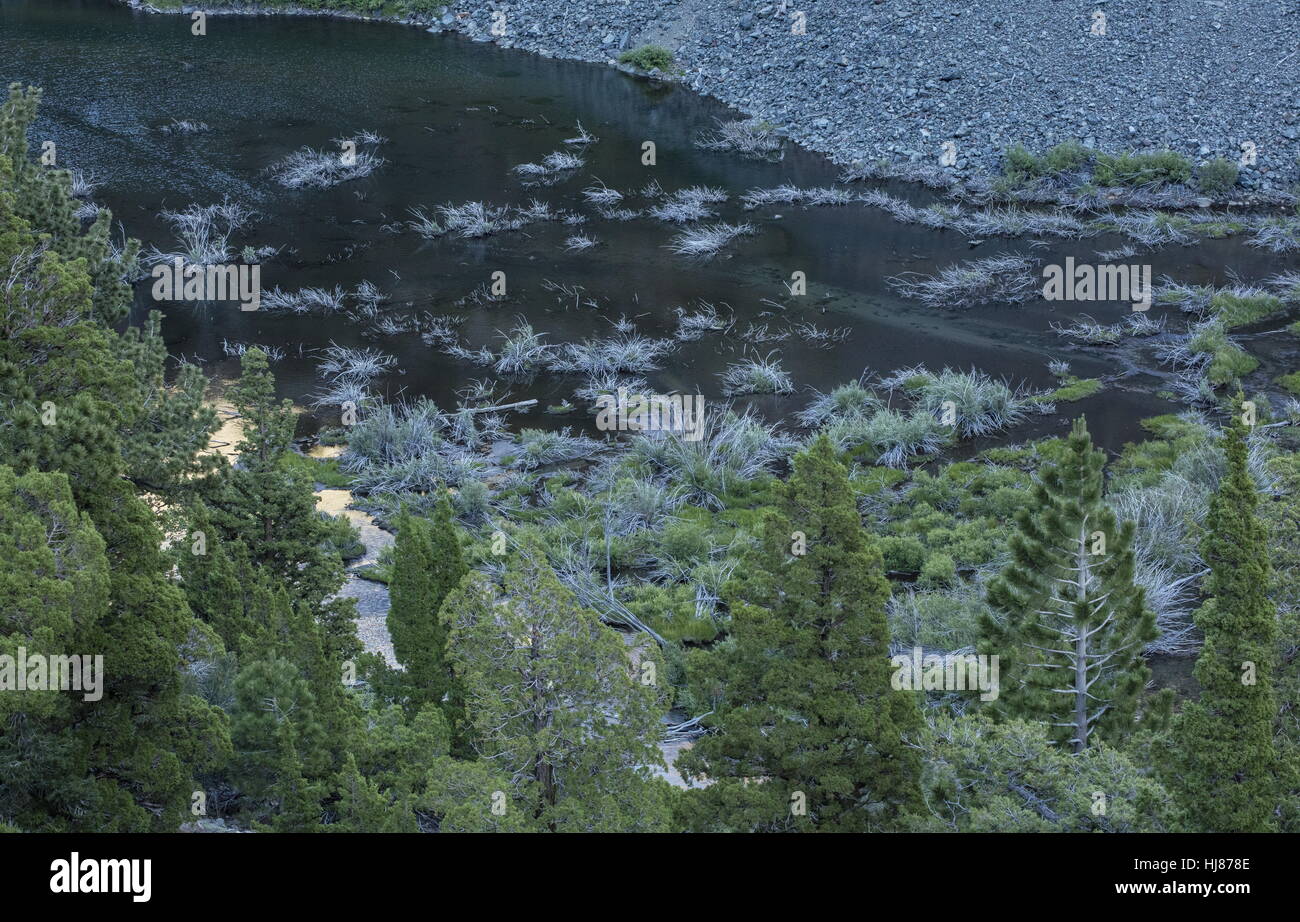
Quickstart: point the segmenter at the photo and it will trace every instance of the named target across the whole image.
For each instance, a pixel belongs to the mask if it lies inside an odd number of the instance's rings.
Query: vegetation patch
[[[1194,355],[1205,355],[1211,357],[1205,370],[1206,376],[1214,386],[1226,385],[1255,370],[1259,364],[1257,360],[1229,338],[1220,322],[1215,321],[1203,325],[1188,339],[1187,348]]]
[[[1060,387],[1048,393],[1030,398],[1036,402],[1042,402],[1051,403],[1077,401],[1096,394],[1104,388],[1100,379],[1094,378],[1081,379],[1074,376],[1068,376]]]
[[[646,71],[658,70],[667,73],[673,72],[675,68],[674,56],[670,50],[659,45],[647,44],[635,49],[628,50],[621,53],[618,58],[619,62]]]
[[[1275,381],[1291,394],[1300,395],[1300,371],[1296,371],[1279,377]]]
[[[1211,310],[1227,329],[1250,325],[1279,312],[1285,308],[1282,299],[1275,295],[1263,293],[1249,294],[1238,294],[1228,290],[1218,292],[1211,298],[1209,306]]]

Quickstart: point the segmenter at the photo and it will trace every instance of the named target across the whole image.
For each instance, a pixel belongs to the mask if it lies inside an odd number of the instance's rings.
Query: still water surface
[[[1026,252],[1049,263],[1073,254],[1082,262],[1125,241],[1103,237],[1030,249],[1025,241],[991,240],[973,247],[963,235],[904,225],[871,208],[778,206],[745,212],[737,198],[753,187],[831,185],[839,170],[824,159],[789,145],[780,163],[758,162],[698,148],[694,139],[737,113],[685,91],[588,64],[552,60],[401,26],[311,18],[210,18],[206,37],[192,36],[186,17],[145,15],[95,0],[0,0],[0,79],[40,85],[46,92],[36,136],[57,141],[61,165],[82,168],[102,183],[95,196],[133,236],[168,250],[174,237],[159,212],[231,199],[260,216],[231,242],[284,248],[262,266],[262,289],[377,285],[394,312],[464,315],[462,338],[470,348],[493,343],[522,316],[554,344],[612,334],[611,322],[626,314],[646,336],[672,336],[675,309],[709,302],[735,314],[734,332],[684,343],[649,380],[654,387],[721,397],[717,373],[753,349],[734,335],[753,321],[779,327],[801,321],[852,329],[846,340],[826,350],[792,337],[771,345],[801,388],[797,395],[753,400],[768,417],[786,415],[807,402],[807,391],[914,364],[979,368],[1017,384],[1052,385],[1046,361],[1065,357],[1080,377],[1122,373],[1120,362],[1102,352],[1069,351],[1049,325],[1077,315],[1076,305],[1029,304],[940,313],[898,299],[884,279],[1001,252]],[[377,346],[398,357],[398,370],[375,384],[388,397],[426,395],[451,408],[457,390],[489,370],[448,356],[409,334],[378,336],[342,316],[279,316],[227,306],[166,305],[164,332],[173,352],[204,361],[207,374],[221,378],[237,370],[221,349],[222,340],[284,346],[290,355],[274,367],[283,393],[300,401],[319,387],[317,350],[331,343]],[[665,247],[678,228],[647,217],[621,222],[602,219],[580,193],[598,180],[629,195],[626,207],[648,206],[635,192],[654,179],[667,191],[694,185],[722,187],[732,195],[715,220],[752,220],[759,230],[706,263],[675,256]],[[408,218],[408,209],[475,200],[522,205],[535,198],[588,217],[581,229],[550,221],[482,240],[426,239],[380,229]],[[1154,395],[1161,382],[1138,373],[1114,382],[1096,398],[1062,406],[1062,417],[1032,420],[1010,435],[1016,441],[1065,426],[1063,415],[1087,412],[1095,438],[1112,448],[1141,435],[1135,420],[1174,408]],[[267,166],[305,145],[322,150],[362,129],[388,138],[378,152],[389,162],[372,176],[326,189],[285,190],[268,175]],[[1143,256],[1161,274],[1191,282],[1224,281],[1226,265],[1251,280],[1285,268],[1232,240]],[[597,138],[575,176],[549,187],[525,189],[510,169],[561,148],[579,122]],[[518,425],[555,425],[543,408],[563,402],[582,381],[570,376],[547,375],[510,384],[512,398],[538,397],[538,410],[512,417]],[[508,276],[509,301],[485,307],[456,304],[500,269]],[[205,122],[208,132],[170,137],[158,129],[174,118]],[[808,297],[789,299],[783,284],[797,269],[808,276]],[[591,251],[566,252],[564,238],[579,230],[600,240]],[[1103,324],[1122,318],[1127,305],[1087,306]],[[583,307],[545,288],[546,282],[582,288]],[[137,319],[156,305],[143,283],[137,287]],[[657,144],[656,166],[640,161],[646,139]],[[899,187],[891,191],[919,201],[926,193]]]

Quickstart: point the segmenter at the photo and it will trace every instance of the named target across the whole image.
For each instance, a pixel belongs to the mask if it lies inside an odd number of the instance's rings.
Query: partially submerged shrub
[[[660,203],[652,207],[649,212],[654,218],[674,223],[686,223],[715,215],[716,211],[708,206],[726,201],[728,196],[725,190],[710,187],[696,186],[677,190]]]
[[[1218,290],[1210,299],[1209,308],[1227,329],[1253,324],[1282,310],[1284,306],[1281,298],[1257,288],[1244,286]]]
[[[763,358],[744,359],[739,362],[731,364],[721,373],[723,394],[729,396],[748,394],[778,394],[789,393],[794,390],[794,380],[770,354]]]
[[[836,420],[825,431],[839,450],[845,451],[865,447],[875,454],[873,464],[897,468],[903,468],[913,456],[937,453],[948,440],[951,429],[942,425],[929,411],[918,409],[906,414],[890,409],[882,409],[870,417],[851,416]]]
[[[918,300],[930,307],[966,308],[989,302],[1015,302],[1027,300],[1037,291],[1037,280],[1031,270],[1034,261],[1020,256],[1004,254],[953,265],[932,276],[908,273],[885,280],[902,295]]]
[[[325,313],[332,313],[343,309],[346,293],[340,285],[332,289],[314,288],[305,288],[293,293],[283,291],[278,286],[262,293],[260,306],[263,310],[296,314],[302,314],[318,311]]]
[[[543,342],[544,334],[536,333],[529,324],[521,320],[509,333],[499,333],[503,340],[503,345],[493,367],[498,374],[507,375],[517,375],[526,374],[542,367],[551,354],[553,347]]]
[[[345,347],[332,343],[325,351],[325,361],[321,363],[318,370],[321,375],[339,379],[358,381],[368,381],[387,372],[397,364],[396,357],[374,348],[357,349]]]
[[[512,169],[515,174],[526,178],[525,185],[549,185],[567,177],[585,165],[585,159],[568,151],[554,151],[546,156],[540,163],[526,163],[518,165]]]
[[[1205,355],[1211,358],[1205,370],[1206,376],[1212,385],[1219,386],[1226,385],[1258,368],[1259,362],[1226,335],[1223,324],[1218,321],[1210,321],[1197,328],[1188,338],[1187,349],[1194,355]]]
[[[1058,334],[1078,343],[1097,346],[1116,346],[1122,341],[1124,332],[1118,324],[1108,325],[1101,325],[1088,315],[1084,315],[1068,326],[1055,321],[1050,325]]]
[[[227,201],[221,204],[205,206],[191,205],[182,211],[163,211],[161,217],[175,228],[180,246],[178,250],[165,253],[152,246],[144,260],[148,264],[169,263],[180,257],[186,264],[209,265],[228,262],[233,257],[229,239],[232,234],[252,219],[253,212],[235,203]]]
[[[829,393],[814,392],[815,396],[810,405],[798,413],[798,418],[801,424],[808,427],[818,427],[832,421],[849,417],[869,417],[881,407],[881,403],[874,393],[858,381],[833,388]]]
[[[709,258],[715,255],[730,242],[740,236],[753,234],[757,231],[752,224],[746,222],[739,224],[731,224],[721,223],[685,230],[675,236],[668,247],[676,254],[700,258]]]
[[[569,251],[581,251],[597,246],[598,240],[590,235],[579,234],[577,235],[572,235],[565,240],[565,248]]]
[[[1190,223],[1185,219],[1154,210],[1138,210],[1110,216],[1106,220],[1107,226],[1137,241],[1145,246],[1154,247],[1172,244],[1189,245],[1196,241]]]
[[[287,156],[270,167],[271,174],[279,183],[287,188],[326,188],[348,181],[368,176],[387,161],[370,151],[361,149],[339,151],[317,150],[305,147]]]
[[[204,122],[193,120],[185,120],[173,118],[168,123],[158,128],[160,132],[167,135],[185,135],[199,133],[209,130],[209,126]]]
[[[1009,427],[1022,420],[1026,414],[1027,398],[1015,392],[1003,382],[994,380],[987,375],[973,369],[968,372],[954,371],[944,367],[942,372],[926,378],[912,390],[922,407],[943,420],[945,411],[951,411],[957,433],[966,438],[985,436]]]
[[[702,302],[697,310],[689,313],[681,307],[676,308],[674,312],[678,319],[678,327],[674,337],[680,341],[692,341],[701,338],[705,333],[723,331],[729,328],[732,322],[730,318],[722,316],[713,304]]]
[[[458,205],[447,204],[439,207],[438,212],[445,232],[449,232],[465,238],[478,238],[500,232],[517,230],[528,223],[528,219],[520,214],[514,212],[507,206],[489,206],[482,202],[468,202]]]
[[[590,457],[602,449],[602,443],[581,435],[574,435],[569,428],[558,431],[525,428],[519,434],[520,450],[515,460],[515,465],[525,470],[531,470],[541,467]]]
[[[765,119],[751,118],[746,120],[719,121],[717,131],[698,140],[697,145],[705,149],[734,152],[753,157],[772,157],[782,152],[783,142],[775,125]]]
[[[747,485],[760,476],[771,473],[797,449],[798,443],[748,412],[742,415],[728,413],[706,413],[699,439],[691,440],[683,433],[664,430],[644,432],[629,445],[629,460],[648,465],[657,484],[680,486],[686,502],[716,510],[723,507],[723,496]]]
[[[766,189],[751,189],[742,196],[741,200],[747,210],[771,204],[799,204],[819,206],[840,206],[852,203],[856,197],[853,193],[846,189],[831,187],[799,188],[787,185]]]
[[[661,358],[674,350],[677,346],[672,340],[653,339],[635,334],[626,334],[616,337],[565,344],[549,356],[548,367],[553,371],[564,373],[581,373],[589,376],[614,375],[621,373],[641,373],[657,369]]]
[[[1253,233],[1247,244],[1276,253],[1288,253],[1300,251],[1300,218],[1290,217],[1268,217],[1257,220],[1253,228]]]
[[[595,205],[608,207],[613,206],[622,201],[624,197],[622,193],[605,185],[603,181],[597,180],[597,185],[590,186],[581,191],[587,201]]]

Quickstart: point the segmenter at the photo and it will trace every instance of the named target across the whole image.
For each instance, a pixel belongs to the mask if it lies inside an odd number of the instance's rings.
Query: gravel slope
[[[608,62],[622,49],[654,41],[674,50],[686,85],[777,123],[793,138],[842,162],[876,159],[937,161],[944,140],[957,143],[957,171],[995,169],[1003,147],[1018,142],[1035,151],[1069,139],[1110,151],[1168,147],[1200,160],[1219,155],[1240,159],[1244,142],[1255,144],[1256,167],[1242,171],[1245,185],[1276,189],[1300,180],[1300,5],[1249,0],[1117,0],[1095,4],[1054,0],[990,0],[959,4],[942,0],[793,0],[786,4],[746,0],[515,0],[444,17],[442,22],[478,38],[566,57]],[[505,11],[507,35],[495,40],[490,31],[495,10]],[[1094,10],[1105,13],[1105,35],[1093,35]],[[806,35],[792,34],[795,10],[804,14]]]

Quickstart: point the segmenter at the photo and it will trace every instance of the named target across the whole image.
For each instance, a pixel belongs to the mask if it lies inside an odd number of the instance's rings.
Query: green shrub
[[[1276,379],[1277,383],[1290,393],[1300,395],[1300,371],[1281,376]]]
[[[1053,174],[1058,174],[1077,171],[1091,160],[1094,155],[1093,151],[1077,141],[1069,141],[1057,145],[1050,149],[1042,159],[1047,171]]]
[[[1220,195],[1225,194],[1235,186],[1238,178],[1238,168],[1237,164],[1225,158],[1220,157],[1199,166],[1196,171],[1197,186],[1204,192],[1211,195]]]
[[[1078,171],[1091,161],[1096,153],[1076,140],[1055,145],[1044,155],[1034,155],[1019,144],[1004,150],[1003,178],[1012,185],[1021,184],[1045,176],[1055,176]]]
[[[947,650],[953,650],[975,644],[978,638],[980,617],[990,611],[981,591],[970,584],[961,582],[946,590],[901,591],[896,593],[889,605],[889,618],[892,635],[895,642],[908,646],[915,644]]]
[[[305,456],[294,451],[288,451],[281,456],[278,465],[281,470],[300,473],[314,482],[333,488],[348,488],[352,483],[352,477],[340,471],[338,458],[320,459]]]
[[[632,588],[625,602],[626,607],[669,641],[698,643],[712,641],[719,635],[718,626],[712,617],[697,617],[694,599],[694,588],[686,584],[679,584],[666,587],[651,583],[639,583]]]
[[[1166,150],[1153,153],[1127,153],[1118,155],[1098,154],[1094,176],[1094,180],[1104,186],[1116,186],[1123,185],[1138,186],[1156,183],[1184,183],[1190,180],[1192,173],[1192,164],[1187,158],[1175,152]]]
[[[928,587],[940,587],[950,585],[956,580],[956,565],[952,557],[944,552],[929,555],[922,567],[919,578],[919,584]]]
[[[649,71],[656,68],[665,72],[672,70],[674,66],[674,57],[671,51],[659,45],[648,44],[633,50],[629,50],[620,54],[618,59],[620,63],[628,64],[642,70]]]
[[[1003,173],[1005,178],[1013,183],[1022,183],[1038,177],[1044,172],[1044,162],[1020,145],[1015,145],[1005,150],[1004,155]]]
[[[490,512],[490,500],[488,488],[482,481],[475,479],[467,479],[451,497],[452,503],[457,517],[472,525],[476,525],[486,520]]]
[[[659,543],[660,554],[664,557],[683,562],[690,561],[693,566],[709,557],[713,547],[707,528],[695,522],[673,521],[666,525],[662,530]]]
[[[924,545],[916,537],[906,536],[886,536],[879,539],[879,544],[884,560],[886,572],[918,573],[924,564],[927,553]]]
[[[366,548],[360,539],[360,534],[345,516],[333,516],[324,512],[318,512],[318,516],[325,524],[325,539],[322,543],[323,549],[336,551],[344,562],[358,559],[364,556]]]

